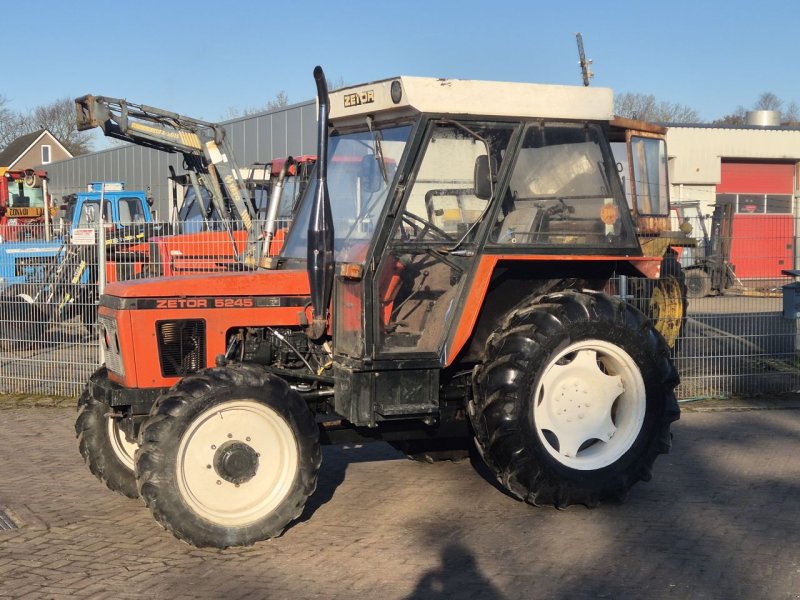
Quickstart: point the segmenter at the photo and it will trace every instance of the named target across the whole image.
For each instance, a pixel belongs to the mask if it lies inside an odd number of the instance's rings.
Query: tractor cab
[[[633,256],[641,254],[605,130],[611,117],[611,92],[607,89],[425,79],[404,77],[333,92],[330,96],[330,129],[327,180],[331,208],[335,269],[332,318],[333,348],[346,380],[367,369],[364,378],[373,380],[375,371],[389,369],[385,391],[401,405],[410,404],[422,386],[429,387],[423,395],[435,399],[439,369],[452,362],[477,315],[490,276],[498,264],[524,278],[545,277],[554,260],[567,255],[578,265],[581,257],[602,271],[598,257]],[[284,267],[300,267],[307,258],[309,220],[314,204],[314,190],[308,189],[280,257]],[[509,289],[508,297],[516,300],[525,288]],[[398,359],[415,368],[397,372]],[[348,417],[362,422],[366,415],[348,411]],[[337,389],[337,401],[346,393]]]

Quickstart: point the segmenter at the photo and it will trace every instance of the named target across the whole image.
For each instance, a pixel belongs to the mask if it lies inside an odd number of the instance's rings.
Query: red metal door
[[[733,222],[733,237],[731,245],[730,259],[735,268],[737,276],[742,279],[769,278],[782,277],[781,270],[794,268],[794,246],[795,234],[792,201],[784,202],[778,197],[794,194],[794,164],[766,163],[724,162],[721,166],[721,181],[717,188],[717,194],[736,194],[738,202]]]

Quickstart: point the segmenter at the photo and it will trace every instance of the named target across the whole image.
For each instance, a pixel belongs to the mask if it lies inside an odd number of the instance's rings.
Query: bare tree
[[[328,78],[327,83],[329,91],[337,90],[348,86],[349,85],[341,75],[333,79]]]
[[[9,100],[4,96],[0,95],[0,150],[4,149],[12,142],[19,137],[29,132],[26,128],[21,116],[9,109],[7,105]]]
[[[38,106],[27,113],[17,113],[7,109],[6,100],[3,96],[0,100],[0,147],[4,148],[16,139],[22,136],[39,130],[46,129],[73,155],[85,154],[91,150],[91,138],[89,133],[78,132],[76,127],[74,101],[69,98],[64,98],[48,104]]]
[[[782,111],[782,122],[787,123],[797,123],[800,119],[800,107],[795,101],[791,101]]]
[[[265,106],[267,110],[273,110],[286,107],[289,103],[287,94],[283,89],[277,93],[275,98],[267,102]]]
[[[285,107],[289,105],[289,98],[286,90],[279,90],[273,99],[269,100],[263,105],[241,109],[234,106],[229,106],[222,118],[224,120],[234,119],[266,111],[276,110]],[[341,89],[349,84],[340,76],[334,79],[327,79],[328,90],[332,90]]]
[[[757,101],[753,105],[753,110],[781,111],[784,102],[772,92],[764,92],[759,97]]]
[[[700,122],[699,113],[694,109],[685,105],[664,101],[659,101],[652,95],[626,92],[617,94],[614,99],[614,111],[618,116],[656,122]]]
[[[268,100],[264,105],[241,109],[234,106],[229,106],[222,118],[226,120],[234,119],[251,115],[267,111],[274,110],[288,106],[289,102],[287,93],[281,89],[272,100]]]
[[[76,126],[74,101],[68,96],[48,104],[38,106],[32,110],[32,130],[47,129],[59,140],[69,152],[75,156],[88,153],[91,149],[91,134],[87,132],[79,132]]]
[[[736,110],[731,113],[727,114],[720,118],[713,121],[712,124],[727,125],[742,125],[746,123],[746,114],[747,110],[741,104]]]
[[[800,107],[796,102],[792,101],[787,104],[775,94],[771,92],[763,92],[753,104],[751,109],[747,109],[740,105],[735,111],[724,116],[714,121],[715,124],[738,125],[742,125],[746,123],[746,114],[748,110],[766,110],[779,112],[781,123],[796,123],[800,118]]]

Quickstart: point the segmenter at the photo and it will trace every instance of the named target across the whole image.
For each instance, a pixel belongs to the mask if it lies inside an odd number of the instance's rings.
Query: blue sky
[[[402,74],[408,75],[570,84],[581,84],[574,32],[582,32],[587,56],[594,60],[592,85],[613,87],[615,91],[653,94],[659,99],[695,107],[703,119],[715,119],[741,106],[750,107],[762,92],[771,91],[786,102],[800,102],[800,44],[795,33],[800,20],[800,3],[764,1],[758,3],[735,0],[653,2],[564,0],[560,2],[465,0],[459,2],[404,0],[367,2],[363,0],[283,2],[140,0],[134,3],[45,1],[35,2],[3,27],[5,83],[0,89],[11,109],[22,111],[59,98],[91,93],[124,98],[207,120],[224,120],[230,106],[240,109],[262,105],[283,89],[292,103],[313,98],[312,68],[321,63],[329,79],[355,84]],[[27,26],[41,28],[34,36]]]

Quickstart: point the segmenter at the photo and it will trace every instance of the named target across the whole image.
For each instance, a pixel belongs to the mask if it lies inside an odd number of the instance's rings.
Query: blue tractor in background
[[[160,227],[154,224],[149,200],[145,192],[125,190],[122,182],[106,183],[92,182],[86,191],[68,196],[52,239],[0,243],[0,349],[9,350],[28,349],[42,338],[50,323],[79,316],[85,325],[93,325],[96,315],[98,269],[97,236],[100,222],[104,224],[106,252],[106,280],[111,281],[136,277],[132,265],[142,264],[141,254],[146,252],[146,240]]]

